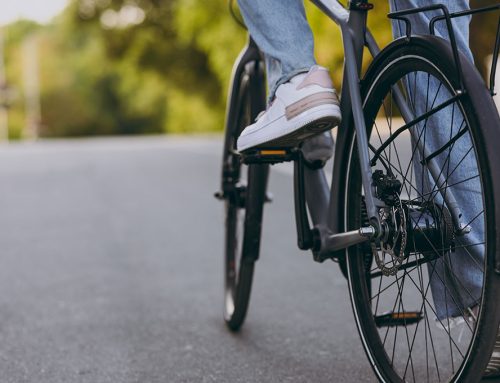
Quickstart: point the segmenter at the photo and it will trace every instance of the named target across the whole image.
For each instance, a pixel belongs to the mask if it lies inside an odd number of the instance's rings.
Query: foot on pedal
[[[296,147],[309,138],[331,129],[338,125],[341,120],[341,115],[338,98],[327,69],[319,66],[315,65],[306,73],[300,73],[278,87],[273,100],[265,111],[261,112],[254,123],[246,127],[241,133],[237,141],[237,151],[242,152],[258,148],[275,148]]]

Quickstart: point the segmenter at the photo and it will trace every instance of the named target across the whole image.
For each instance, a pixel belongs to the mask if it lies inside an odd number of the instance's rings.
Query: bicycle
[[[270,164],[293,160],[296,228],[299,249],[312,250],[314,261],[321,262],[330,259],[338,261],[347,281],[356,324],[367,356],[377,378],[382,382],[428,381],[474,382],[480,379],[491,354],[500,319],[500,308],[497,304],[500,287],[500,152],[495,146],[500,130],[500,120],[492,99],[500,34],[497,30],[489,92],[475,68],[457,49],[451,18],[500,9],[496,6],[450,14],[445,6],[439,5],[395,12],[388,15],[406,26],[405,36],[394,41],[381,51],[366,25],[367,15],[372,6],[367,0],[349,2],[348,8],[334,0],[310,0],[327,16],[340,26],[346,59],[341,97],[342,124],[338,126],[331,187],[327,183],[322,163],[306,163],[300,148],[262,148],[246,153],[236,152],[236,141],[242,129],[251,123],[265,106],[264,66],[262,56],[252,37],[234,64],[227,109],[221,189],[215,196],[224,201],[226,210],[224,319],[231,330],[236,331],[243,325],[249,302],[255,264],[258,260],[264,203],[271,201],[266,190]],[[474,217],[463,217],[457,198],[459,188],[472,184],[481,195],[482,203]],[[429,35],[412,35],[409,14],[439,10],[442,14],[431,19]],[[466,284],[454,271],[459,262],[468,262],[480,276],[479,291],[468,291]],[[430,147],[425,138],[434,123],[445,124],[450,115],[449,139],[436,148]],[[441,318],[432,297],[434,286],[440,286],[458,316]],[[360,66],[365,45],[374,58],[361,81]],[[415,95],[422,82],[428,82],[424,109],[418,107]],[[435,22],[445,21],[450,42],[434,35]],[[478,171],[456,180],[457,170],[466,160]],[[430,81],[440,82],[435,95],[429,95]],[[470,142],[470,148],[464,152],[457,142]],[[410,154],[405,156],[400,150],[405,144]]]

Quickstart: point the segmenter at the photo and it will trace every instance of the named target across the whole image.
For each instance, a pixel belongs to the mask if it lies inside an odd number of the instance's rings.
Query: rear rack
[[[410,9],[389,13],[388,18],[400,20],[405,23],[406,34],[406,38],[410,40],[411,34],[411,21],[407,16],[412,14],[437,10],[441,11],[442,15],[434,16],[429,23],[429,31],[431,35],[435,35],[435,23],[439,21],[445,20],[456,66],[459,74],[459,91],[464,92],[463,79],[463,74],[459,57],[454,30],[451,21],[454,18],[467,16],[482,13],[500,11],[500,4],[496,5],[473,9],[469,10],[450,13],[447,7],[441,4]],[[496,69],[498,62],[498,57],[500,46],[500,16],[497,23],[496,37],[493,52],[493,58],[489,78],[489,88],[491,96],[495,96],[495,83]]]

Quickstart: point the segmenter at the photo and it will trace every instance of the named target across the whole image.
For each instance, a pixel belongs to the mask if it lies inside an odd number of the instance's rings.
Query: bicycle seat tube
[[[310,0],[336,23],[340,26],[345,55],[344,74],[341,102],[343,121],[339,127],[339,132],[349,128],[351,112],[353,118],[357,136],[358,148],[365,198],[369,219],[377,234],[381,234],[381,227],[375,201],[375,191],[372,185],[372,173],[370,165],[370,159],[359,85],[359,76],[361,67],[363,48],[365,41],[364,37],[366,26],[366,9],[356,9],[346,10],[341,4],[334,0]],[[329,219],[335,216],[338,208],[334,202],[334,194],[338,192],[332,182],[329,212]],[[336,226],[329,222],[329,227]]]

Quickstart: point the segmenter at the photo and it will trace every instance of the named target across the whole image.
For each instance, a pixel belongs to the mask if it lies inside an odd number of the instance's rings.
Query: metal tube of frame
[[[359,84],[359,73],[363,51],[357,52],[355,42],[360,38],[364,40],[363,34],[364,30],[359,31],[365,24],[359,20],[360,13],[346,10],[342,4],[335,0],[311,0],[311,2],[319,8],[336,23],[340,26],[345,55],[344,74],[345,73],[343,86],[348,88],[356,132],[363,187],[365,191],[365,201],[370,222],[375,225],[379,234],[381,227],[374,196],[375,191],[372,185],[372,174],[371,170],[367,137],[361,99]],[[330,205],[329,211],[332,210]]]
[[[324,169],[311,169],[305,166],[304,171],[304,180],[307,204],[308,209],[314,226],[319,225],[327,225],[328,211],[326,208],[329,203],[329,195],[330,191]]]
[[[315,5],[321,10],[336,23],[339,25],[344,24],[348,21],[349,17],[349,11],[345,9],[343,5],[336,0],[310,0]]]
[[[366,127],[363,112],[359,84],[359,76],[357,68],[357,58],[355,52],[353,40],[350,29],[346,22],[341,25],[345,56],[345,67],[348,83],[343,85],[349,87],[356,135],[358,153],[359,157],[363,187],[365,191],[365,201],[369,220],[377,225],[377,231],[380,232],[380,223],[374,198],[375,192],[372,183],[372,173],[370,165],[370,160]]]
[[[380,53],[380,49],[376,42],[376,41],[372,34],[370,30],[367,29],[365,33],[365,37],[366,45],[370,53],[373,58]]]
[[[310,169],[306,167],[304,172],[305,178],[307,206],[314,226],[320,225],[329,226],[329,220],[335,212],[332,213],[332,201],[331,194],[336,192],[331,191],[326,178],[324,169]],[[350,13],[346,10],[342,4],[335,0],[312,0],[310,1],[337,24],[345,23],[349,20]],[[344,114],[351,111],[350,102]],[[348,103],[344,101],[344,106]],[[329,209],[325,208],[330,205]],[[343,119],[347,121],[348,118]]]

